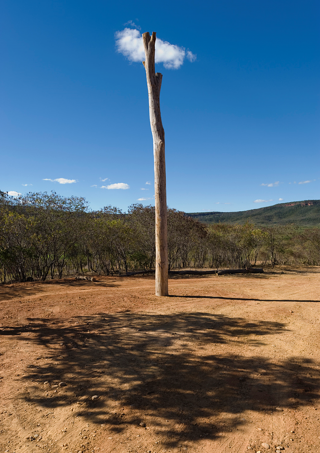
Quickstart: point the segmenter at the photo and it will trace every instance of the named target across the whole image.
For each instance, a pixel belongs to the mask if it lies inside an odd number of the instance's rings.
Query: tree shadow
[[[313,274],[319,273],[319,267],[312,266],[301,269],[301,268],[288,267],[284,267],[279,269],[275,268],[273,272],[271,270],[267,272],[269,273],[279,274],[305,274],[315,273]]]
[[[229,274],[217,275],[213,273],[207,274],[202,273],[196,274],[174,274],[169,272],[169,279],[172,280],[195,279],[213,279],[217,278],[219,279],[227,277],[230,277],[239,279],[266,279],[270,278],[270,274],[269,272],[263,273],[257,273]],[[152,277],[154,278],[154,274],[153,277],[152,275],[148,277]]]
[[[34,295],[40,296],[48,290],[47,286],[55,285],[56,286],[67,286],[72,288],[77,287],[81,288],[82,287],[100,287],[104,288],[113,287],[119,287],[118,283],[103,281],[103,280],[94,282],[88,281],[65,279],[59,280],[53,280],[30,282],[21,282],[9,284],[4,284],[0,285],[0,301],[9,300],[16,298],[21,297],[21,298],[30,297]]]
[[[247,411],[275,411],[276,407],[291,408],[312,404],[319,398],[319,364],[299,357],[277,362],[258,355],[249,357],[241,356],[244,347],[250,346],[259,350],[267,336],[284,333],[286,329],[283,323],[262,321],[249,322],[243,318],[236,318],[207,313],[184,313],[163,315],[126,312],[114,315],[103,313],[93,316],[79,316],[68,321],[40,319],[29,319],[29,324],[23,327],[6,327],[1,330],[6,335],[18,335],[21,340],[34,341],[46,349],[46,360],[29,366],[26,374],[22,379],[33,384],[33,391],[22,396],[26,402],[45,408],[56,408],[77,405],[74,414],[96,423],[108,424],[111,430],[118,433],[123,432],[128,424],[137,425],[152,418],[154,431],[165,446],[173,447],[182,441],[198,442],[200,438],[215,439],[227,432],[244,424],[243,414]],[[232,344],[239,347],[239,355],[223,352],[223,347]],[[25,332],[33,332],[34,340],[29,336],[24,338]],[[222,352],[212,354],[213,347]],[[58,387],[61,380],[67,385]]]
[[[294,300],[286,299],[278,300],[274,299],[270,299],[248,298],[237,297],[221,296],[208,296],[202,295],[204,296],[192,295],[170,295],[166,297],[179,298],[201,299],[223,300],[247,301],[269,302],[276,302],[307,303],[319,303],[320,301],[320,300],[302,300],[298,299]]]

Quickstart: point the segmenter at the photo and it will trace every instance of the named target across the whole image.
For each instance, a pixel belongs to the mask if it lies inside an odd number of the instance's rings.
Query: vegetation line
[[[138,275],[138,273],[154,272],[155,264],[155,216],[154,207],[137,204],[130,206],[127,213],[113,207],[108,206],[98,211],[90,211],[86,199],[75,197],[65,198],[55,193],[30,193],[23,197],[13,198],[0,191],[0,282],[55,279],[73,275]],[[253,266],[275,265],[279,264],[294,265],[320,265],[320,228],[303,228],[294,224],[269,227],[258,227],[251,223],[230,225],[222,223],[207,225],[174,209],[168,209],[168,252],[169,270],[172,274],[226,273],[225,268],[229,268],[228,273],[247,272]],[[251,272],[261,271],[255,267]],[[200,270],[211,267],[210,271]]]

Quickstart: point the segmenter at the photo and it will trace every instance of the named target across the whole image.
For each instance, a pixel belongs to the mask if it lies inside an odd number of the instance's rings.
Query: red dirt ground
[[[170,279],[170,297],[154,297],[154,281],[150,278],[116,278],[100,277],[98,283],[69,280],[44,283],[25,283],[0,286],[1,315],[0,320],[0,389],[0,452],[96,452],[100,453],[171,452],[232,453],[275,451],[279,445],[288,453],[320,452],[320,347],[320,267],[263,274]]]

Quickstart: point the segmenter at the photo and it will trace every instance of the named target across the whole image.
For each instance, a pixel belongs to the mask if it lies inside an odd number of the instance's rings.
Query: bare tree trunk
[[[156,33],[152,32],[152,37],[148,32],[143,34],[143,40],[145,51],[146,59],[143,63],[145,68],[147,81],[149,102],[149,110],[151,129],[153,137],[154,162],[155,184],[155,234],[156,252],[155,275],[155,291],[157,296],[168,296],[168,259],[167,236],[167,212],[166,189],[165,150],[165,136],[161,118],[160,105],[160,94],[162,79],[162,74],[155,72],[155,49]]]

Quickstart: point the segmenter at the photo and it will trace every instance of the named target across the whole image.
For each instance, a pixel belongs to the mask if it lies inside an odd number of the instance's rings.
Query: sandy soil
[[[70,280],[44,283],[26,283],[0,286],[0,390],[0,452],[97,452],[101,453],[168,452],[234,453],[275,451],[279,445],[287,452],[320,452],[320,348],[320,267],[257,275],[170,279],[170,297],[155,298],[153,278],[100,278],[96,283]]]

